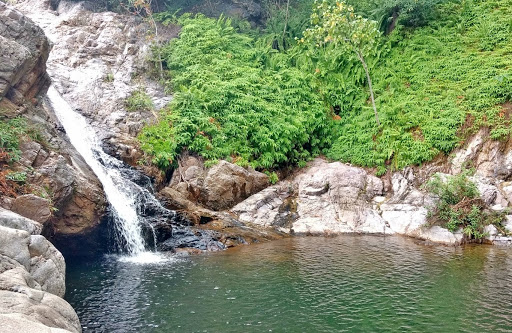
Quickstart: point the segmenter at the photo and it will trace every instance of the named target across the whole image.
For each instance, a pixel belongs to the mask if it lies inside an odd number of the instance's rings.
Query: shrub
[[[149,95],[145,92],[144,88],[139,88],[139,89],[132,91],[131,95],[125,100],[125,105],[128,111],[148,111],[153,110],[154,106],[152,101]]]
[[[496,226],[498,230],[504,231],[503,223],[505,218],[506,212],[497,212],[490,210],[485,203],[480,197],[479,191],[474,183],[468,179],[469,170],[454,176],[450,176],[445,180],[441,179],[440,175],[436,175],[426,184],[425,188],[437,197],[438,201],[436,205],[430,208],[429,213],[430,224],[439,222],[450,231],[455,232],[461,228],[464,234],[470,239],[479,239],[487,236],[483,229],[488,225],[492,224]]]
[[[311,87],[312,75],[291,66],[289,56],[275,51],[268,45],[245,34],[237,33],[228,19],[221,18],[217,20],[207,18],[201,15],[196,16],[184,15],[178,21],[182,27],[179,39],[172,40],[160,51],[173,80],[166,84],[176,92],[169,108],[163,112],[159,123],[145,128],[139,137],[142,149],[153,157],[153,161],[162,168],[168,168],[184,148],[199,154],[207,160],[230,158],[247,162],[253,167],[263,169],[285,164],[293,164],[314,154],[318,154],[330,139],[329,129],[331,124],[327,116],[328,110],[321,98]]]

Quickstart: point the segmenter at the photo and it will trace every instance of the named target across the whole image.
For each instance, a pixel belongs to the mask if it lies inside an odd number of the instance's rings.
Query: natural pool
[[[226,251],[171,260],[165,263],[145,265],[121,262],[114,255],[87,262],[68,260],[67,293],[66,298],[77,311],[85,332],[480,332],[512,332],[512,249],[487,246],[472,246],[458,247],[428,246],[408,238],[364,236],[342,236],[333,238],[309,237],[288,239],[237,248]]]

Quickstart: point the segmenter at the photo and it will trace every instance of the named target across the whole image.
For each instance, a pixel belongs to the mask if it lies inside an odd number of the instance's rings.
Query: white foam
[[[161,253],[153,252],[145,251],[147,252],[141,252],[135,255],[127,256],[120,256],[119,261],[127,263],[140,264],[160,264],[166,262],[174,260],[169,256],[165,256]]]

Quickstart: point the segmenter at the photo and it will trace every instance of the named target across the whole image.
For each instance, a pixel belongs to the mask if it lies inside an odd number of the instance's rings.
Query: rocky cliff
[[[41,29],[18,11],[0,2],[0,37],[3,41],[0,45],[0,53],[2,57],[0,73],[0,115],[3,121],[15,118],[24,119],[27,123],[24,133],[20,133],[19,143],[20,158],[14,163],[2,165],[2,169],[24,175],[26,186],[15,194],[2,193],[1,206],[30,218],[34,218],[44,224],[48,233],[71,233],[84,232],[97,224],[104,208],[104,198],[100,184],[92,172],[59,129],[59,125],[51,109],[40,102],[50,83],[46,70],[46,60],[49,55],[51,45]]]
[[[68,142],[52,110],[44,103],[43,98],[50,83],[45,64],[52,46],[41,29],[20,12],[0,1],[0,120],[8,124],[18,124],[14,137],[8,138],[12,147],[4,146],[6,140],[2,139],[0,166],[0,258],[0,332],[80,332],[81,328],[76,314],[69,304],[62,299],[65,292],[65,264],[63,256],[43,235],[84,233],[98,225],[105,206],[105,200],[100,183],[80,156]]]

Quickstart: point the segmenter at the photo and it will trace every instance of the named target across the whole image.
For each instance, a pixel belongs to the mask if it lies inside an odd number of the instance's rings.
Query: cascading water
[[[154,252],[147,251],[143,235],[143,226],[152,229],[150,223],[145,223],[141,213],[145,203],[150,202],[168,215],[172,212],[160,206],[157,200],[146,189],[123,176],[121,170],[126,167],[122,162],[105,153],[94,130],[87,122],[84,117],[74,111],[53,86],[48,89],[47,95],[56,115],[64,128],[72,144],[97,176],[103,186],[107,199],[111,206],[111,211],[115,226],[118,243],[129,255],[128,260],[136,262],[152,262],[164,259]],[[150,230],[154,236],[154,230]]]

